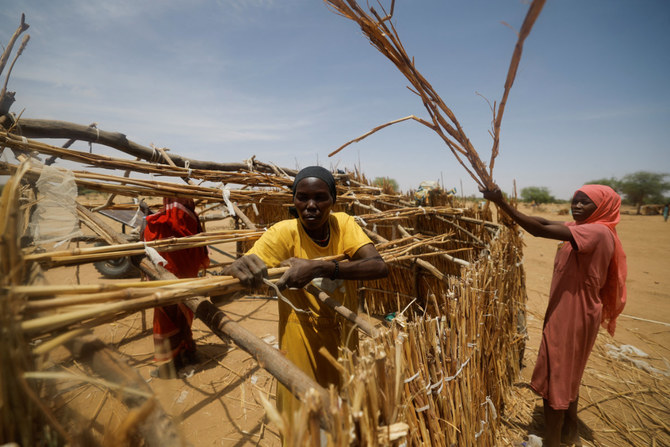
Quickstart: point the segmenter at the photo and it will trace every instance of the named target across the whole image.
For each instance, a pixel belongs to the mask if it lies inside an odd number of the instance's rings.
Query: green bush
[[[557,201],[550,193],[548,187],[537,187],[533,186],[531,187],[527,187],[522,189],[520,194],[521,196],[521,200],[525,202],[535,202],[536,204],[553,203]]]
[[[399,188],[398,184],[396,180],[388,177],[376,177],[372,183],[373,185],[381,188],[386,190],[390,189],[391,191],[396,193],[399,192]]]

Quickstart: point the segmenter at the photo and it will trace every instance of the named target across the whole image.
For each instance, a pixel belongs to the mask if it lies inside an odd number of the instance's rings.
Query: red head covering
[[[603,185],[584,185],[578,190],[586,194],[595,204],[597,208],[589,218],[578,224],[595,223],[607,226],[611,231],[614,237],[615,245],[613,256],[609,266],[606,282],[600,292],[603,305],[602,316],[602,324],[612,336],[616,326],[616,318],[622,312],[627,298],[625,281],[627,274],[626,256],[615,228],[620,219],[620,211],[621,198],[611,187]]]

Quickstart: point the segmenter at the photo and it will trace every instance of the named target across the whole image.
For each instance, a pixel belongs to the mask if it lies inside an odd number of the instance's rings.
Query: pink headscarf
[[[625,306],[627,296],[625,282],[627,274],[626,256],[615,228],[620,219],[620,211],[621,198],[611,187],[602,185],[584,185],[578,190],[586,194],[595,204],[597,208],[589,218],[578,224],[589,223],[595,223],[604,225],[610,229],[614,237],[615,243],[614,252],[608,270],[606,282],[600,292],[603,305],[601,323],[603,327],[607,329],[610,335],[614,335],[616,324],[616,319]]]

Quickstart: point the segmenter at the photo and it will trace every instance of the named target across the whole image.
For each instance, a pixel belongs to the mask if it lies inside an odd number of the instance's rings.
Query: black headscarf
[[[319,166],[309,166],[299,171],[294,180],[292,188],[293,197],[295,197],[297,186],[300,181],[306,178],[313,177],[320,179],[326,183],[330,191],[330,193],[333,199],[333,203],[335,203],[337,194],[336,189],[335,180],[331,172],[324,168]]]

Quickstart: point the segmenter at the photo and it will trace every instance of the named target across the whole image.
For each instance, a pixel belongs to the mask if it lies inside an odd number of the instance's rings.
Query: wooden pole
[[[325,410],[329,408],[330,400],[327,390],[319,385],[291,362],[278,351],[229,318],[205,297],[195,297],[183,302],[215,335],[224,340],[231,339],[235,344],[253,357],[261,367],[267,370],[295,396],[300,400],[312,388],[321,396],[321,422],[325,429],[331,426],[330,417]],[[144,258],[140,264],[140,268],[151,277],[158,279],[171,279],[176,278],[173,274],[162,268],[151,263],[148,259]]]
[[[131,141],[123,133],[105,131],[87,126],[63,121],[25,118],[21,118],[18,122],[18,126],[22,135],[28,138],[59,138],[72,139],[105,145],[142,159],[160,163],[161,156],[158,151]],[[221,171],[241,171],[248,170],[250,166],[245,163],[222,163],[190,159],[173,153],[171,158],[179,167],[185,167],[187,163],[193,169],[207,169]],[[275,170],[272,166],[255,161],[253,167],[258,171],[274,174]],[[285,168],[280,168],[286,173],[294,176],[298,172]]]
[[[305,290],[317,298],[321,302],[325,304],[362,330],[363,332],[372,337],[376,337],[378,334],[378,330],[369,322],[365,320],[358,314],[350,310],[327,294],[327,293],[320,290],[312,284],[305,286]]]
[[[112,350],[99,339],[90,334],[70,341],[65,344],[75,358],[87,364],[96,374],[109,381],[152,394],[152,390],[136,370],[130,367]],[[166,414],[160,404],[156,401],[151,412],[139,425],[138,429],[148,446],[183,446],[178,430],[170,416]],[[146,403],[147,399],[139,395],[128,393],[119,393],[121,401],[130,408],[139,408]]]

